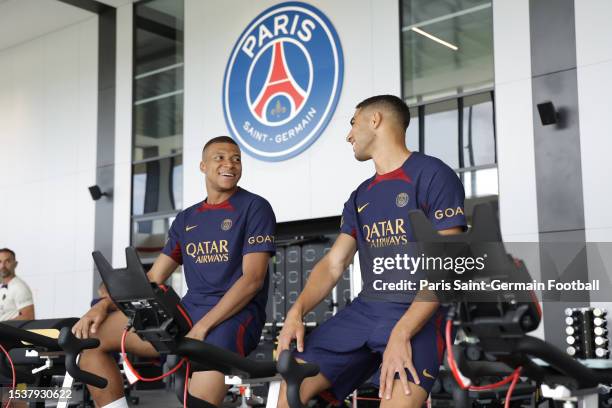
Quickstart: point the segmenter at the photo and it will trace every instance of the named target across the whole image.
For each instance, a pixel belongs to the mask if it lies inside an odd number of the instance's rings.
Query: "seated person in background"
[[[16,276],[15,271],[18,264],[16,257],[15,252],[7,248],[2,248],[0,251],[0,276],[1,280],[0,289],[0,321],[13,320],[31,320],[35,319],[34,304],[31,290],[25,282]]]
[[[186,337],[198,339],[246,356],[257,346],[264,323],[269,280],[267,272],[270,254],[275,252],[274,236],[276,224],[275,216],[269,203],[261,197],[238,187],[242,172],[241,153],[237,144],[228,136],[221,136],[208,141],[203,149],[200,170],[204,173],[207,199],[179,213],[170,229],[166,245],[148,273],[148,279],[162,285],[179,265],[183,265],[188,291],[182,302],[195,325]],[[127,408],[120,372],[110,353],[120,350],[121,336],[128,318],[116,309],[108,296],[99,302],[73,326],[73,333],[80,338],[95,337],[101,340],[100,347],[81,353],[80,367],[109,380],[106,389],[89,388],[96,405],[103,408]],[[195,372],[189,384],[188,408],[220,406],[227,391],[222,373],[215,371]],[[126,351],[142,357],[157,357],[158,353],[151,344],[142,340],[133,332],[126,337]]]

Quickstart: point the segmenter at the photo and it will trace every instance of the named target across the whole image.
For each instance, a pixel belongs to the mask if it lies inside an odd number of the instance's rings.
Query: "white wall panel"
[[[495,81],[496,85],[521,79],[531,79],[530,21],[529,16],[529,0],[493,0],[493,19],[494,59]]]
[[[500,220],[502,233],[506,236],[520,234],[532,234],[538,232],[537,203],[535,175],[535,162],[534,149],[531,80],[527,79],[496,85],[496,121],[498,164],[499,196]]]
[[[91,302],[91,290],[79,290],[79,288],[91,288],[92,284],[92,278],[91,280],[92,271],[91,267],[86,269],[76,270],[69,273],[61,273],[55,276],[54,282],[56,292],[61,291],[66,291],[66,288],[69,288],[70,292],[65,292],[65,299],[61,300],[56,300],[54,305],[53,316],[78,316],[82,315]]]
[[[585,230],[586,236],[586,242],[612,242],[612,228],[590,228]],[[612,265],[609,266],[612,267]]]
[[[61,296],[58,296],[58,292],[66,292],[60,284],[59,291],[56,282],[56,276],[48,274],[44,271],[39,271],[37,274],[31,275],[22,274],[21,276],[28,284],[31,288],[34,300],[35,310],[35,315],[37,319],[43,319],[72,316],[77,314],[73,312],[68,315],[60,316],[55,314],[55,308],[57,303],[62,303]],[[69,296],[65,293],[63,295],[63,302],[68,303]],[[73,307],[78,305],[73,304]]]
[[[577,66],[589,65],[612,60],[612,26],[610,22],[612,19],[612,2],[605,0],[574,0],[575,16],[576,44],[576,50]]]
[[[609,118],[612,111],[612,103],[610,99],[612,92],[612,78],[610,74],[612,67],[612,60],[606,62],[582,66],[578,66],[577,72],[580,124],[580,141],[585,221],[585,227],[588,231],[592,229],[612,227],[612,212],[609,204],[612,200],[612,182],[608,179],[612,173],[612,160],[610,160],[610,151],[612,151],[612,131],[610,127]],[[577,26],[577,37],[579,31]]]
[[[97,16],[7,49],[0,51],[0,142],[5,160],[0,161],[0,171],[7,176],[0,183],[0,226],[0,245],[15,249],[19,263],[17,272],[31,287],[34,293],[37,317],[46,318],[81,314],[89,304],[89,289],[92,284],[92,265],[90,254],[93,249],[94,227],[94,204],[87,193],[87,187],[95,183],[97,115]],[[74,295],[82,287],[83,296]]]
[[[6,50],[10,65],[9,77],[13,91],[11,99],[12,105],[9,109],[10,115],[6,115],[8,119],[13,121],[10,136],[20,141],[11,145],[10,171],[14,176],[14,182],[29,182],[43,179],[46,158],[44,153],[45,133],[45,113],[44,66],[42,60],[45,44],[42,40],[23,44],[22,46]]]
[[[496,126],[498,165],[499,199],[501,231],[505,240],[538,234],[537,201],[535,179],[535,164],[533,130],[531,75],[530,27],[529,22],[529,0],[506,1],[502,0],[493,0],[493,14]]]

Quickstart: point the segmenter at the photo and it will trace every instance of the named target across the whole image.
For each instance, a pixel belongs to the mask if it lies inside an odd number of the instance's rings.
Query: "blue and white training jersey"
[[[407,282],[412,281],[418,286],[418,281],[425,278],[419,270],[415,270],[407,257],[419,257],[415,252],[414,239],[409,222],[408,211],[418,209],[422,210],[437,230],[466,226],[466,219],[464,213],[464,201],[465,195],[462,183],[454,171],[439,159],[413,151],[401,167],[389,173],[382,175],[377,174],[363,182],[352,194],[344,206],[341,224],[341,232],[356,238],[363,284],[363,289],[359,296],[370,299],[407,303],[412,301],[417,291],[407,289]]]
[[[243,256],[249,253],[260,252],[275,253],[275,234],[276,222],[275,215],[269,203],[262,197],[239,188],[229,199],[220,204],[212,205],[203,201],[180,212],[171,226],[163,253],[169,256],[178,263],[183,265],[188,291],[184,299],[198,305],[214,305],[243,274],[242,265]],[[264,286],[251,301],[261,310],[265,310],[268,292],[269,278],[267,275]]]

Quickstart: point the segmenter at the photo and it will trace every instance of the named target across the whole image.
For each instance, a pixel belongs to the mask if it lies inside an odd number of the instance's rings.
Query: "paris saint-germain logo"
[[[310,146],[322,133],[332,116],[339,98],[343,79],[343,54],[338,36],[328,18],[312,5],[296,2],[286,2],[265,10],[250,23],[238,39],[226,67],[223,90],[223,106],[226,122],[231,134],[244,150],[251,155],[264,161],[281,161],[298,155]]]

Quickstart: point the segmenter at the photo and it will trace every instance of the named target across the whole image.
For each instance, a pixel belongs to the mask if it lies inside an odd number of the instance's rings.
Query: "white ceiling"
[[[0,50],[2,50],[65,27],[93,17],[95,14],[56,0],[0,0]]]

